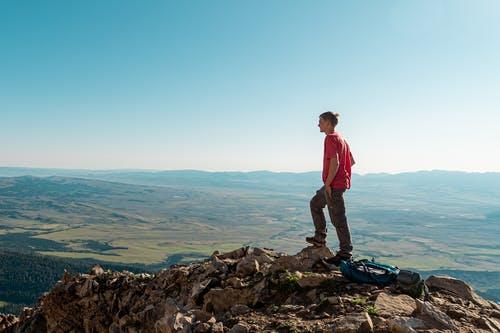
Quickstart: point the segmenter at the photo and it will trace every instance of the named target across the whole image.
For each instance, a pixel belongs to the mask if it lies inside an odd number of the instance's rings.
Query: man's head
[[[320,128],[320,132],[328,133],[333,132],[335,128],[338,123],[339,114],[328,111],[323,113],[319,116],[319,120],[318,127]]]

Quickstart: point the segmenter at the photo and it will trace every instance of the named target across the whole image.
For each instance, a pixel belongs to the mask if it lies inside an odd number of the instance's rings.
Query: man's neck
[[[335,129],[330,129],[325,131],[325,135],[331,134],[335,132]]]

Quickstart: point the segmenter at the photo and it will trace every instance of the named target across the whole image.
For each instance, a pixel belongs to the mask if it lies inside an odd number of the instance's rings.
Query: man
[[[324,246],[326,242],[327,230],[325,216],[323,210],[327,204],[331,221],[335,228],[339,242],[339,250],[334,257],[327,260],[328,263],[339,264],[341,260],[349,260],[352,256],[352,246],[351,237],[345,211],[345,206],[343,197],[343,193],[351,187],[351,166],[355,163],[348,144],[343,138],[340,133],[334,130],[338,123],[339,113],[325,112],[319,116],[319,127],[320,131],[325,133],[322,177],[324,186],[320,188],[310,202],[311,213],[315,228],[315,233],[314,237],[306,237],[306,241],[316,246]]]

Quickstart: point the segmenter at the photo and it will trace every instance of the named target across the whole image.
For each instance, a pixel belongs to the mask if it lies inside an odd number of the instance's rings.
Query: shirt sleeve
[[[325,156],[328,160],[329,159],[338,155],[338,151],[336,142],[334,138],[330,136],[326,136],[324,144],[325,144],[325,148],[324,150]]]

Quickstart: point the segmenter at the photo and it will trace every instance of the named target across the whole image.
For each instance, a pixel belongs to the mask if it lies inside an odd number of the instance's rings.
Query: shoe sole
[[[308,241],[306,240],[307,243],[311,244],[316,247],[322,247],[326,246],[326,241],[325,243],[321,243],[312,241]]]

